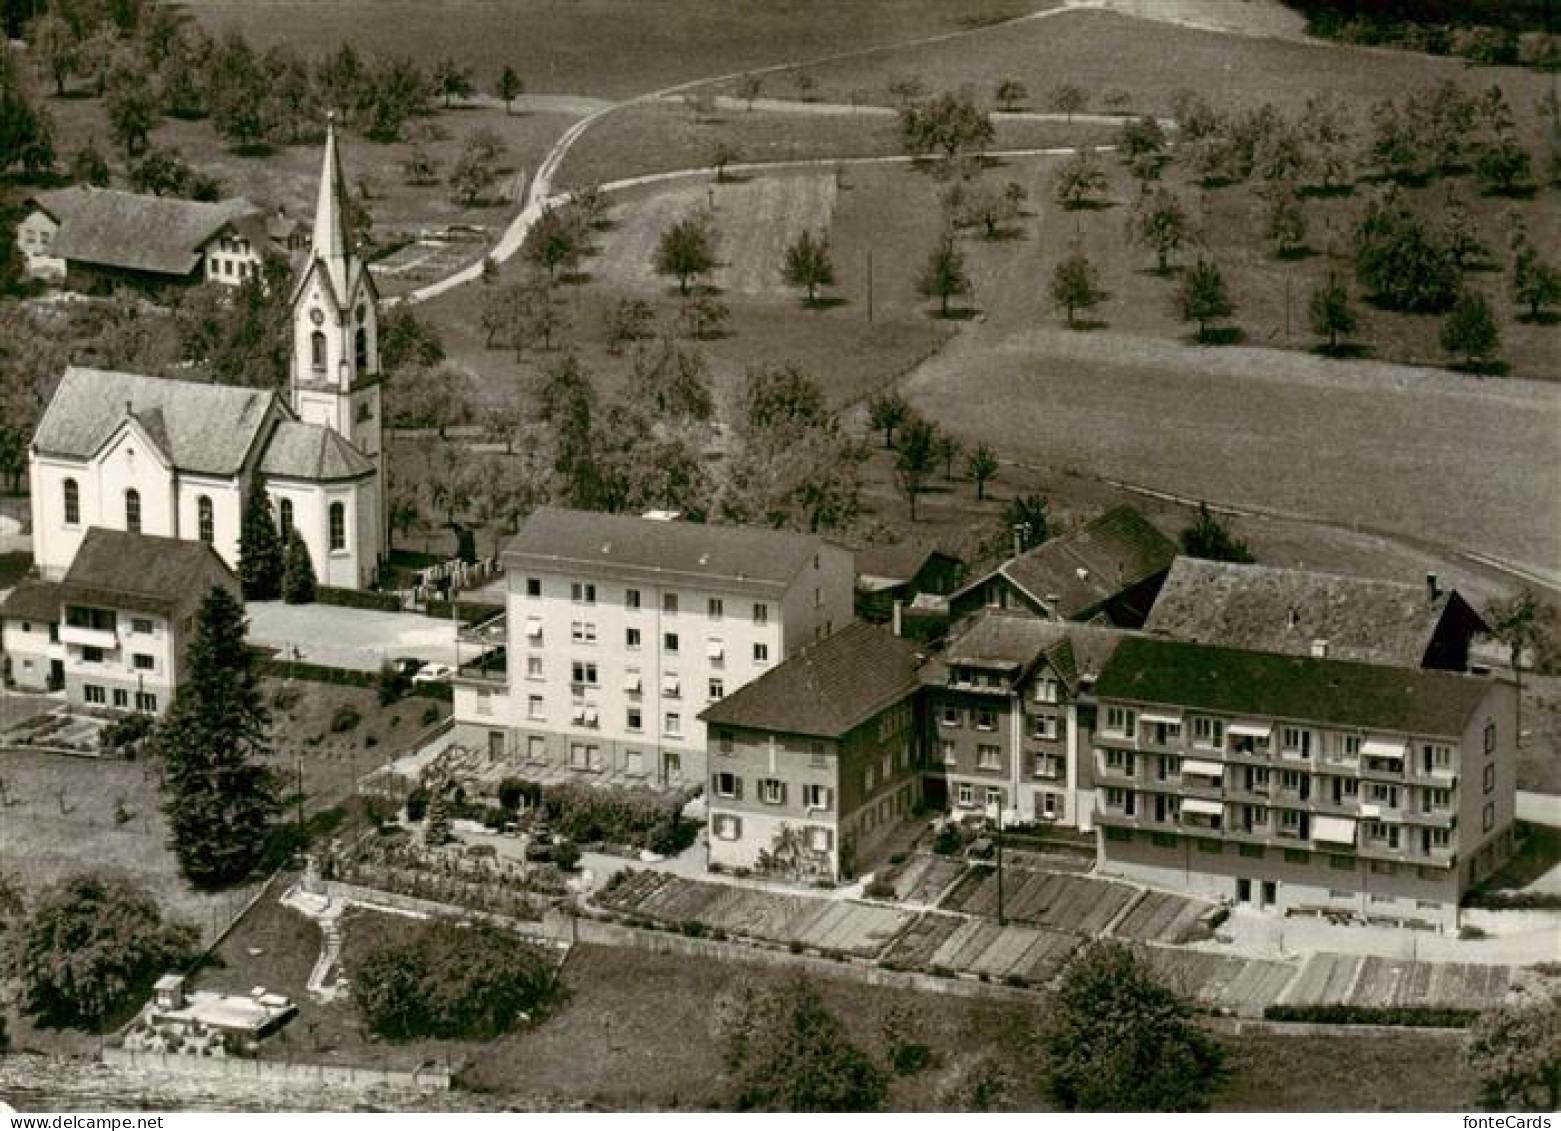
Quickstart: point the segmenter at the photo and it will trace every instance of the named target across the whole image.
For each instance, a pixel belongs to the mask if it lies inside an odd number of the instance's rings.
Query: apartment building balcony
[[[1428,811],[1423,809],[1405,809],[1400,812],[1400,818],[1403,824],[1431,828],[1457,828],[1457,811],[1451,808],[1437,808]]]
[[[59,626],[59,641],[68,646],[97,648],[107,652],[116,650],[119,645],[117,633],[113,628],[94,628],[66,623]]]
[[[480,685],[486,689],[491,689],[495,686],[508,687],[507,649],[502,647],[489,650],[474,658],[461,663],[452,679],[453,682],[468,683]]]
[[[1458,861],[1455,846],[1435,847],[1423,852],[1420,845],[1401,844],[1399,848],[1393,848],[1385,842],[1363,839],[1355,851],[1361,859],[1407,865],[1445,868],[1453,866]]]
[[[1174,832],[1180,829],[1175,817],[1168,815],[1163,819],[1156,819],[1153,811],[1145,812],[1140,809],[1131,814],[1120,808],[1106,806],[1097,799],[1094,811],[1095,823],[1105,826],[1161,832]]]
[[[475,644],[490,648],[500,647],[508,644],[507,623],[507,613],[500,613],[476,624],[460,627],[457,632],[458,643]]]

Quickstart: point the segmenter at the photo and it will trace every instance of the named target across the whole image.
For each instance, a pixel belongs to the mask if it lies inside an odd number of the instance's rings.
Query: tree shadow
[[[1467,360],[1450,366],[1454,371],[1480,377],[1505,377],[1510,373],[1511,369],[1510,363],[1500,358],[1477,360]]]
[[[993,243],[999,243],[1021,241],[1027,238],[1027,234],[1021,225],[1000,225],[989,231],[983,230],[981,235],[984,242]]]
[[[581,270],[574,270],[561,273],[558,277],[558,282],[568,286],[578,286],[590,283],[594,277],[590,272]]]
[[[1300,262],[1317,256],[1319,252],[1305,245],[1282,249],[1276,253],[1276,259],[1287,262]]]
[[[1299,196],[1306,199],[1332,199],[1350,196],[1354,194],[1355,188],[1354,184],[1338,184],[1336,185],[1310,185],[1302,186],[1298,191]]]
[[[1532,200],[1537,194],[1537,186],[1533,184],[1516,185],[1506,188],[1494,187],[1486,188],[1481,191],[1480,196],[1485,199],[1516,200]]]
[[[1550,326],[1561,324],[1561,312],[1546,310],[1542,310],[1536,314],[1530,310],[1518,315],[1516,320],[1521,323],[1540,326]]]
[[[801,305],[806,309],[818,311],[825,311],[850,305],[850,299],[837,295],[820,295],[811,300],[804,297],[801,301]]]
[[[1246,340],[1246,335],[1240,326],[1212,326],[1202,332],[1192,335],[1190,341],[1194,344],[1204,346],[1226,346],[1240,344]]]
[[[1066,326],[1069,330],[1080,333],[1090,333],[1108,328],[1109,323],[1103,319],[1083,318],[1076,318]]]
[[[754,179],[754,175],[737,172],[726,172],[715,176],[714,183],[718,185],[739,185],[749,183]]]
[[[1108,199],[1104,200],[1086,199],[1069,202],[1063,205],[1063,210],[1067,212],[1098,212],[1112,209],[1119,206],[1118,202]]]
[[[951,306],[945,312],[940,309],[935,309],[929,312],[929,318],[940,321],[973,321],[978,319],[981,315],[979,308],[963,306]]]
[[[230,152],[238,156],[252,158],[261,158],[270,156],[275,153],[275,146],[265,141],[255,141],[239,144],[231,147]]]
[[[1374,352],[1370,346],[1363,343],[1345,341],[1333,346],[1326,344],[1316,347],[1313,352],[1322,357],[1338,360],[1359,360],[1368,359],[1374,356]]]

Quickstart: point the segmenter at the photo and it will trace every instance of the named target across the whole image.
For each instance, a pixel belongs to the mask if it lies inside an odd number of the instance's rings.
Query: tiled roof
[[[241,467],[275,398],[263,390],[171,380],[135,374],[78,367],[67,368],[35,432],[34,445],[40,453],[85,460],[95,454],[123,423],[127,405],[179,470],[230,476]]]
[[[949,642],[941,659],[960,666],[1029,669],[1043,654],[1072,692],[1076,692],[1080,681],[1093,678],[1100,672],[1120,641],[1131,635],[1127,631],[1111,627],[1041,620],[1023,614],[994,610],[983,613],[962,633]]]
[[[1309,721],[1387,731],[1446,736],[1460,735],[1491,687],[1490,679],[1452,673],[1242,650],[1134,636],[1120,642],[1095,687],[1098,697],[1189,708],[1222,714]]]
[[[61,222],[50,248],[52,256],[89,264],[178,276],[187,275],[197,266],[201,247],[228,222],[259,212],[254,204],[241,198],[212,203],[136,194],[117,190],[77,187],[40,194],[34,199]]]
[[[1420,667],[1451,598],[1451,590],[1440,590],[1434,598],[1426,586],[1262,566],[1228,564],[1183,557],[1176,560],[1156,600],[1145,626],[1146,630],[1176,639],[1288,654],[1309,654],[1313,640],[1327,640],[1329,656],[1365,662]]]
[[[50,622],[58,620],[60,605],[60,585],[55,582],[33,580],[20,582],[0,603],[0,617],[13,620],[33,620]]]
[[[328,481],[357,478],[375,472],[374,463],[337,432],[322,425],[284,419],[277,425],[266,445],[260,468],[262,475],[316,481]]]
[[[169,615],[199,603],[213,586],[222,585],[236,589],[237,580],[213,547],[204,542],[137,534],[97,527],[89,528],[59,588],[62,602],[150,611]]]
[[[1073,618],[1104,603],[1170,567],[1177,553],[1175,544],[1132,507],[1122,506],[1111,510],[1075,531],[1056,537],[1004,564],[998,571],[1040,603],[1056,596],[1059,616]]]
[[[705,723],[820,737],[839,737],[917,691],[919,658],[914,644],[872,624],[857,621],[829,637],[801,649],[790,659],[707,708],[700,716]]]
[[[934,544],[915,540],[907,540],[891,544],[871,544],[854,551],[855,569],[858,576],[904,582],[913,579],[933,556],[941,554],[951,560],[957,560]]]
[[[786,586],[825,544],[816,536],[751,527],[709,525],[544,506],[530,514],[503,552],[506,563],[520,569],[545,565],[554,568],[611,566],[665,575],[669,584],[683,578],[702,579],[721,584],[739,583]]]

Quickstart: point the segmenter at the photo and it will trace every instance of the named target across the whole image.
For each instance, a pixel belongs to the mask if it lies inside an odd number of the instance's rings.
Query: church
[[[328,129],[310,251],[289,296],[294,330],[286,398],[276,392],[77,367],[67,369],[37,428],[29,455],[34,558],[44,580],[63,579],[91,527],[209,543],[230,567],[237,569],[242,517],[250,491],[265,490],[283,536],[295,530],[308,547],[320,585],[364,589],[373,584],[388,547],[376,290],[369,271],[353,251],[347,232],[347,208],[334,125]]]

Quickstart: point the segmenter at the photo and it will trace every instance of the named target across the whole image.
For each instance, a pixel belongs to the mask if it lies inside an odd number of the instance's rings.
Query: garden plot
[[[1125,885],[1084,876],[1011,868],[1004,870],[1004,914],[1010,920],[1094,936],[1099,935],[1135,895],[1133,889]],[[941,902],[945,909],[993,918],[997,917],[997,881],[995,869],[978,868],[967,874]]]
[[[1217,1009],[1230,1010],[1245,1016],[1261,1016],[1266,1007],[1277,1002],[1297,973],[1294,965],[1280,961],[1241,958],[1203,952],[1155,947],[1139,947],[1139,953],[1156,973],[1173,989],[1183,996],[1197,1000]]]
[[[912,913],[887,907],[807,895],[792,895],[686,879],[653,872],[634,873],[597,897],[597,902],[607,909],[675,925],[699,923],[708,930],[863,957],[876,957],[912,921]]]
[[[925,855],[919,855],[907,863],[903,871],[893,878],[896,899],[905,902],[923,904],[934,904],[966,869],[964,864],[944,857]]]
[[[601,253],[593,262],[612,280],[642,290],[665,290],[669,281],[655,271],[656,250],[662,233],[682,218],[703,212],[715,201],[715,225],[719,235],[717,257],[720,265],[709,281],[723,291],[753,297],[794,297],[796,293],[780,277],[785,248],[804,230],[828,234],[835,206],[836,188],[832,174],[771,176],[713,186],[703,181],[672,188],[638,200],[628,201],[618,210],[619,226],[603,235]]]
[[[1286,1005],[1340,1004],[1367,1007],[1414,1007],[1483,1010],[1502,1003],[1512,982],[1512,969],[1506,966],[1460,963],[1439,963],[1371,957],[1319,954],[1310,957],[1292,989],[1283,997]]]
[[[1119,937],[1137,940],[1176,944],[1191,941],[1203,916],[1213,910],[1213,904],[1203,901],[1161,892],[1144,892],[1116,926],[1113,933]]]
[[[1079,943],[1070,935],[1038,928],[1011,925],[1002,927],[991,922],[929,912],[899,936],[887,959],[894,967],[971,973],[996,979],[1021,980],[1033,984],[1048,982]]]

